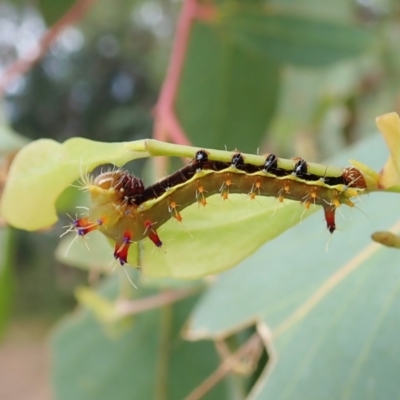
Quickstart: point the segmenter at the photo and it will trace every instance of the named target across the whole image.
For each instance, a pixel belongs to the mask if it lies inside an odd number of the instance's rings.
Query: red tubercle
[[[158,247],[160,247],[162,246],[162,242],[159,237],[156,231],[153,227],[154,223],[149,220],[146,220],[144,224],[145,228],[145,233],[149,232],[148,233],[147,235],[152,242]]]
[[[121,245],[117,243],[116,242],[114,253],[114,258],[119,260],[120,264],[123,265],[126,263],[127,263],[127,261],[129,246],[124,243]]]
[[[162,246],[162,242],[159,237],[156,231],[153,230],[152,232],[151,230],[148,236],[151,241],[158,247],[160,247]]]
[[[334,232],[336,228],[335,219],[335,215],[336,207],[331,205],[327,205],[323,207],[324,209],[324,213],[327,226],[328,229],[330,233],[333,233]]]
[[[122,243],[116,243],[114,253],[114,258],[119,260],[120,264],[123,265],[127,263],[127,262],[129,247],[132,241],[131,242],[132,236],[132,232],[128,231],[125,231],[123,236]]]
[[[91,221],[86,217],[83,218],[80,218],[73,221],[73,225],[76,229],[79,236],[84,236],[90,232],[95,230],[104,223],[103,222],[103,221],[99,219],[96,223]]]

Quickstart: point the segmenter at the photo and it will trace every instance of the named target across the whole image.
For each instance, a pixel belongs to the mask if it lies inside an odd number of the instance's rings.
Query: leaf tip
[[[381,189],[386,189],[400,183],[400,116],[395,112],[390,112],[377,117],[376,120],[376,124],[378,128],[383,136],[389,151],[390,155],[380,174],[378,185]]]
[[[385,246],[390,247],[396,248],[400,248],[400,237],[388,231],[377,231],[379,232],[374,232],[371,236],[372,240]]]

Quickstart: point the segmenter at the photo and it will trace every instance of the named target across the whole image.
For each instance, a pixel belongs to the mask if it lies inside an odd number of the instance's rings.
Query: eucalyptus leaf
[[[370,235],[375,229],[392,227],[394,232],[400,232],[400,206],[396,196],[381,193],[361,199],[357,206],[362,210],[345,210],[346,221],[339,219],[337,232],[330,238],[322,234],[320,219],[316,213],[295,229],[287,231],[274,241],[267,244],[236,268],[222,275],[195,308],[187,334],[191,338],[220,338],[255,322],[266,324],[272,341],[268,343],[271,359],[276,364],[269,374],[262,375],[250,398],[310,399],[333,398],[343,399],[390,398],[400,390],[399,383],[392,372],[398,370],[400,349],[396,336],[400,319],[400,267],[399,254],[395,251],[371,242]],[[376,168],[384,163],[386,150],[381,139],[374,136],[351,151],[352,156],[366,160],[373,153],[371,164]]]
[[[280,67],[272,59],[254,52],[231,41],[207,24],[195,22],[190,35],[190,43],[184,66],[175,107],[178,118],[187,135],[194,144],[204,147],[235,149],[248,152],[255,152],[256,148],[261,142],[268,124],[272,117],[279,97],[280,75]]]
[[[217,273],[232,267],[255,251],[264,243],[271,240],[315,211],[323,212],[317,207],[307,210],[297,202],[287,201],[282,204],[275,198],[260,197],[253,201],[249,199],[247,195],[230,195],[228,201],[224,201],[218,194],[210,198],[206,207],[194,204],[182,211],[183,222],[180,223],[173,219],[167,222],[160,230],[160,236],[164,243],[162,249],[156,249],[154,245],[148,238],[141,243],[140,264],[144,273],[150,276],[170,276],[187,279],[194,279],[207,275]]]
[[[55,223],[57,219],[55,203],[60,194],[75,180],[89,172],[94,168],[102,164],[110,163],[121,165],[132,159],[148,156],[143,147],[143,141],[138,143],[137,151],[133,148],[128,148],[122,143],[103,143],[81,138],[72,138],[62,144],[49,139],[43,139],[32,142],[22,149],[16,156],[10,169],[0,206],[0,212],[10,224],[18,228],[29,230],[35,230]]]
[[[235,265],[257,249],[261,245],[299,222],[317,208],[306,209],[297,203],[286,201],[283,205],[276,198],[258,198],[252,201],[247,194],[231,196],[224,202],[220,196],[211,197],[206,207],[201,208],[195,201],[195,189],[193,189],[193,200],[195,204],[182,211],[183,223],[178,223],[174,218],[159,230],[160,235],[164,244],[162,249],[157,249],[147,238],[143,242],[131,244],[128,261],[133,266],[142,268],[145,274],[155,277],[166,276],[177,278],[195,279],[202,276],[222,271]],[[100,164],[111,162],[119,166],[128,160],[151,155],[167,155],[194,156],[195,148],[168,144],[151,140],[113,144],[94,142],[75,137],[62,144],[49,140],[41,140],[31,143],[18,154],[12,165],[2,200],[1,212],[10,224],[29,230],[37,229],[55,222],[56,216],[54,204],[59,195],[72,181]],[[213,154],[217,155],[223,160],[231,160],[232,152],[212,150]],[[265,159],[261,156],[243,155],[250,162],[254,161],[259,164]],[[309,165],[319,171],[327,171],[325,166]],[[190,266],[183,254],[192,254]],[[293,167],[293,161],[281,160],[281,162]],[[204,253],[204,245],[209,247],[208,253]],[[72,229],[71,235],[78,234]]]
[[[312,67],[325,66],[349,58],[354,57],[367,49],[372,44],[373,36],[368,30],[353,25],[300,15],[291,14],[285,11],[280,11],[263,7],[245,7],[232,7],[222,8],[219,16],[216,20],[216,26],[226,38],[257,54],[265,56],[278,63]]]
[[[63,321],[54,332],[52,339],[53,360],[52,379],[57,399],[114,400],[176,399],[182,399],[215,369],[218,361],[213,345],[208,342],[190,343],[184,342],[180,336],[180,331],[195,300],[191,297],[172,306],[167,306],[134,316],[131,328],[112,335],[103,328],[88,311],[81,310]],[[210,400],[224,398],[224,385],[218,385],[206,398]],[[109,281],[107,290],[101,290],[109,298],[116,297],[116,279]],[[151,295],[149,291],[135,291],[135,297]],[[191,371],[183,376],[182,370]]]

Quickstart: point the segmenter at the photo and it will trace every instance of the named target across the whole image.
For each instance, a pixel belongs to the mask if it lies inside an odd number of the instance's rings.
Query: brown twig
[[[258,333],[256,331],[237,351],[223,361],[217,369],[205,380],[188,395],[184,400],[199,400],[215,386],[222,379],[232,370],[233,370],[242,357],[248,354],[253,352],[254,348],[258,347],[262,345],[262,341]]]
[[[56,40],[59,35],[67,26],[76,24],[77,22],[81,20],[90,8],[97,0],[78,0],[42,37],[39,44],[39,51],[30,57],[22,58],[10,65],[0,77],[0,96],[4,93],[5,89],[16,79],[30,70],[48,51],[52,43]]]

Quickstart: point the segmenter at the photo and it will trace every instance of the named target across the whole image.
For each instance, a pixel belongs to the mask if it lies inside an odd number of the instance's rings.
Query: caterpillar
[[[69,227],[68,231],[74,230],[79,236],[84,236],[97,229],[115,242],[114,256],[123,266],[127,261],[130,243],[139,241],[147,237],[159,248],[163,244],[156,230],[171,218],[182,221],[181,210],[196,202],[206,207],[208,197],[219,193],[223,199],[228,199],[231,193],[246,193],[251,200],[259,196],[274,196],[281,202],[287,199],[300,201],[307,209],[312,205],[322,206],[328,231],[332,233],[336,230],[335,215],[336,210],[342,203],[354,208],[351,198],[362,194],[366,188],[366,182],[360,171],[354,167],[343,168],[341,175],[330,176],[327,172],[323,176],[309,172],[308,163],[300,158],[293,159],[293,167],[283,166],[278,157],[270,153],[261,165],[247,163],[245,158],[239,151],[233,154],[230,162],[213,160],[210,152],[201,149],[197,151],[189,164],[156,183],[146,187],[141,179],[122,169],[102,173],[97,176],[83,179],[84,188],[89,192],[91,205],[87,216],[75,219]]]

